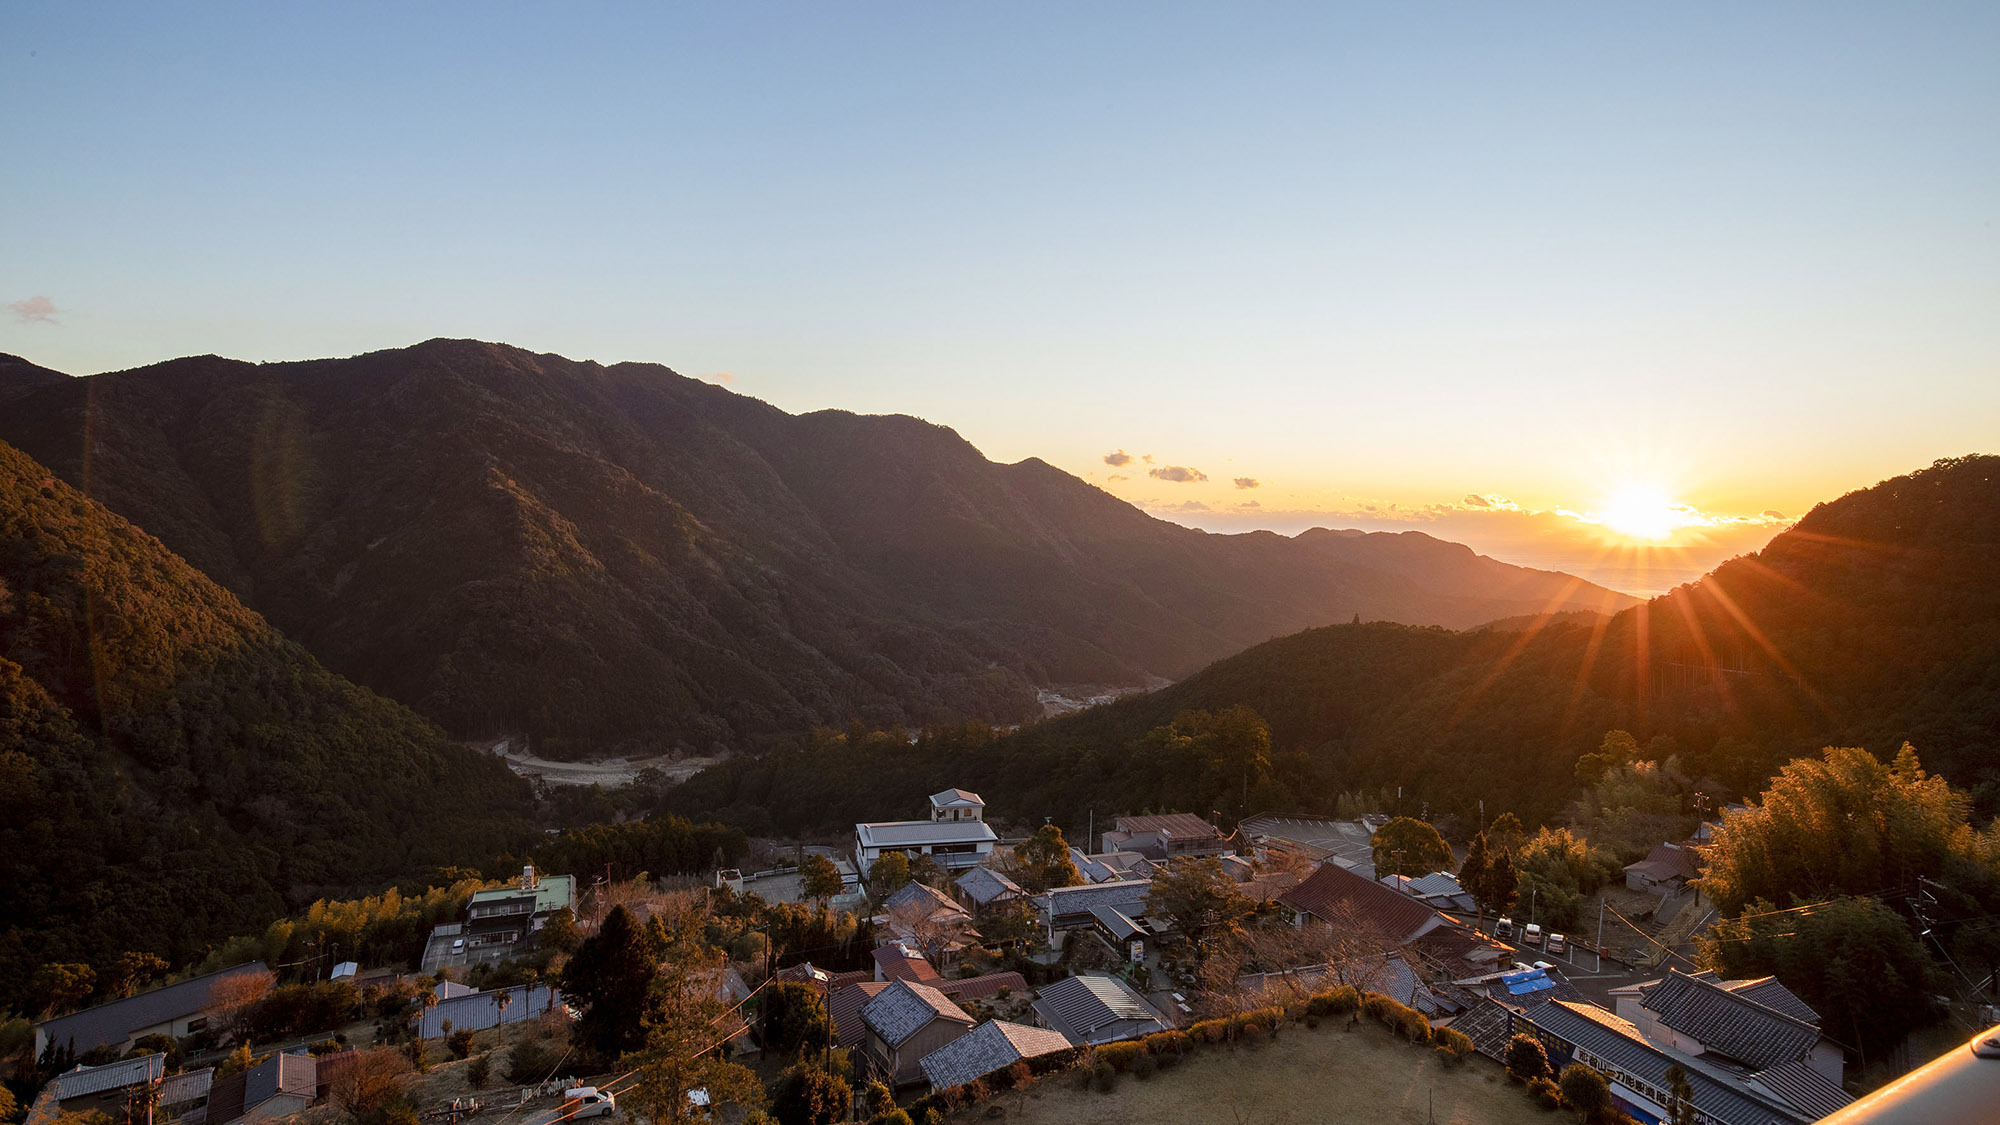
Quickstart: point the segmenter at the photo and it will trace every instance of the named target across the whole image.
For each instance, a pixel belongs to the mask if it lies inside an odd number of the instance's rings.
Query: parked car
[[[1538,924],[1530,923],[1525,928],[1522,939],[1524,944],[1535,946],[1541,945],[1543,936],[1541,928]]]
[[[1566,953],[1566,935],[1559,933],[1550,933],[1545,950],[1552,955],[1559,955]]]
[[[1496,938],[1505,940],[1513,938],[1515,926],[1511,918],[1502,917],[1497,920],[1493,933]]]
[[[604,1092],[595,1087],[588,1086],[568,1089],[564,1094],[564,1100],[559,1118],[583,1118],[613,1115],[616,1110],[615,1096],[608,1092]]]

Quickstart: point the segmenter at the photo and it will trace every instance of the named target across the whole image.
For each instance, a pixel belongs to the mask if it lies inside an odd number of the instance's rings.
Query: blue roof
[[[1500,979],[1511,995],[1519,996],[1553,989],[1554,983],[1542,969],[1532,969],[1502,975]]]

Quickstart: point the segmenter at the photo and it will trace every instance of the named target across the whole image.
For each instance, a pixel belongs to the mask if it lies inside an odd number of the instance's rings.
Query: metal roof
[[[860,1017],[860,1010],[893,983],[867,981],[836,989],[828,1000],[828,1010],[833,1021],[838,1045],[853,1048],[865,1039],[866,1028]]]
[[[1177,839],[1219,838],[1221,834],[1217,828],[1204,819],[1193,814],[1176,813],[1169,814],[1117,817],[1115,831],[1127,833],[1160,832]]]
[[[1651,1044],[1630,1022],[1592,1004],[1550,1000],[1534,1005],[1515,1017],[1518,1022],[1526,1022],[1558,1040],[1584,1050],[1600,1061],[1593,1064],[1615,1082],[1635,1078],[1661,1090],[1668,1088],[1667,1071],[1678,1062],[1688,1076],[1696,1109],[1722,1125],[1796,1125],[1813,1119],[1804,1112],[1736,1084],[1693,1057]]]
[[[863,845],[869,847],[896,847],[958,843],[995,842],[997,836],[989,825],[980,820],[942,821],[863,822],[856,825],[857,836]]]
[[[994,1020],[979,1025],[964,1035],[924,1056],[920,1065],[934,1089],[944,1089],[970,1082],[1021,1060],[1068,1049],[1071,1044],[1058,1032],[1016,1023]]]
[[[165,1053],[156,1053],[138,1058],[118,1061],[94,1067],[79,1066],[52,1079],[48,1085],[58,1102],[162,1079],[165,1067]]]
[[[263,962],[255,961],[196,977],[43,1022],[38,1029],[44,1042],[71,1045],[80,1055],[98,1046],[123,1044],[136,1031],[197,1015],[210,1005],[213,988],[224,979],[246,974],[269,972]]]
[[[947,807],[973,805],[983,806],[985,803],[979,795],[962,789],[952,788],[930,795],[929,800],[933,807],[943,808]]]
[[[515,1024],[546,1013],[561,1005],[561,992],[544,985],[516,985],[508,988],[476,992],[441,1000],[434,1006],[422,1011],[419,1018],[419,1034],[423,1039],[443,1036],[443,1022],[450,1019],[454,1030],[484,1030],[506,1024]],[[506,993],[509,1000],[504,1010],[500,1007],[496,995]]]
[[[1099,906],[1091,909],[1090,913],[1097,923],[1115,938],[1122,941],[1144,936],[1144,933],[1134,921],[1113,907]]]
[[[1641,1006],[1654,1013],[1662,1024],[1699,1042],[1708,1051],[1759,1070],[1806,1057],[1820,1041],[1819,1028],[1768,1007],[1743,994],[1731,991],[1718,982],[1672,970],[1663,980],[1640,991]]]
[[[1066,978],[1043,987],[1033,1007],[1052,1027],[1073,1043],[1102,1042],[1167,1028],[1156,1011],[1135,991],[1119,979],[1094,974]],[[1119,1029],[1122,1033],[1108,1038],[1096,1034],[1102,1029],[1123,1024],[1139,1025]]]
[[[938,989],[922,983],[897,980],[861,1007],[860,1016],[863,1023],[891,1046],[900,1045],[925,1026],[940,1018],[970,1026],[975,1021]]]
[[[201,1100],[207,1097],[214,1079],[214,1068],[206,1067],[198,1070],[183,1072],[166,1078],[162,1085],[159,1102],[160,1106],[173,1106]]]

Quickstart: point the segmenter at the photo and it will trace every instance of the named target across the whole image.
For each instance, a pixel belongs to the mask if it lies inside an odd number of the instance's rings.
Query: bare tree
[[[227,1029],[236,1043],[246,1043],[252,1030],[249,1023],[256,1006],[271,990],[275,982],[275,974],[267,970],[232,974],[217,981],[211,988],[209,1003],[203,1012],[212,1023]]]
[[[332,1072],[327,1081],[328,1095],[336,1105],[353,1118],[360,1118],[372,1113],[394,1099],[401,1092],[412,1068],[403,1053],[389,1046],[350,1052],[338,1063],[327,1068]]]

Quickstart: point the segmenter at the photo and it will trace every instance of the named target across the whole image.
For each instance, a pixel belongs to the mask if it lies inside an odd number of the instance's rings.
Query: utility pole
[[[1602,955],[1602,940],[1606,900],[1600,894],[1600,913],[1597,931],[1596,949],[1596,967],[1593,972],[1601,973]]]

